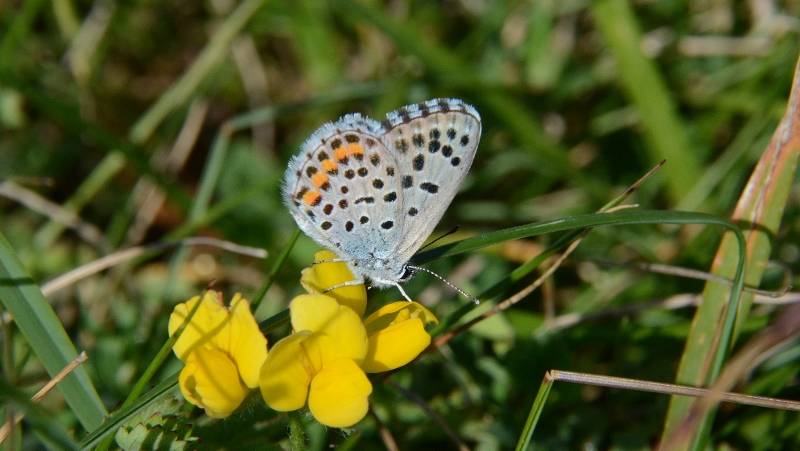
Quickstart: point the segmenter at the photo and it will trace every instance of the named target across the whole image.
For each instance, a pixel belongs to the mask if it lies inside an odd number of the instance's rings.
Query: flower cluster
[[[223,307],[213,292],[208,293],[175,347],[176,354],[186,363],[180,378],[181,390],[188,401],[205,409],[209,416],[224,417],[233,412],[250,389],[259,387],[265,402],[277,411],[297,410],[306,406],[320,423],[333,427],[350,427],[366,416],[372,386],[366,374],[391,370],[409,363],[430,344],[431,337],[425,330],[425,325],[438,322],[433,314],[420,304],[401,301],[384,306],[362,321],[366,306],[366,290],[363,284],[345,284],[355,279],[345,264],[336,260],[336,255],[326,250],[315,254],[316,263],[302,272],[301,283],[309,293],[294,298],[289,305],[293,333],[277,342],[267,353],[266,339],[259,332],[246,301],[236,294],[229,310]],[[170,334],[174,333],[200,298],[196,297],[177,307],[170,320]]]

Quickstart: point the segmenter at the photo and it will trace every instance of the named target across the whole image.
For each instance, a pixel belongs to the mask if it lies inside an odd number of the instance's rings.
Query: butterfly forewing
[[[408,106],[389,114],[383,125],[388,129],[383,138],[387,147],[393,152],[399,169],[400,192],[403,203],[401,211],[403,230],[394,252],[401,258],[408,260],[421,246],[434,229],[457,192],[473,161],[481,133],[480,115],[472,107],[454,99],[437,99],[415,105]]]

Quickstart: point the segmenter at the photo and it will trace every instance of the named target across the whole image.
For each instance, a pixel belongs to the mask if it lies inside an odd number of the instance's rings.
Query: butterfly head
[[[353,262],[354,272],[359,274],[367,278],[371,281],[373,286],[384,288],[397,285],[410,279],[416,273],[416,269],[404,261],[398,261],[388,258],[382,258],[370,257],[372,258],[355,261]]]

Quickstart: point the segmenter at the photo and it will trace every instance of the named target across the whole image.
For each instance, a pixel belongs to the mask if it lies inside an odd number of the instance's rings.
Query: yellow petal
[[[309,385],[314,374],[307,357],[302,344],[311,334],[308,330],[290,335],[277,342],[270,351],[260,373],[260,386],[263,399],[272,409],[280,411],[287,411],[299,409],[305,405],[308,394]]]
[[[219,302],[217,293],[209,290],[201,299],[198,295],[185,303],[177,305],[170,317],[168,329],[171,336],[181,325],[198,301],[202,303],[173,348],[176,355],[184,362],[194,349],[200,346],[215,347],[213,343],[216,334],[220,332],[224,327],[228,313],[227,309]]]
[[[255,388],[259,386],[259,377],[261,368],[267,357],[267,340],[261,332],[256,321],[251,312],[249,302],[237,293],[231,302],[229,317],[229,349],[226,350],[235,363],[242,379],[249,388]]]
[[[295,331],[306,330],[312,332],[312,336],[302,344],[316,372],[320,371],[326,363],[341,358],[350,358],[360,364],[363,360],[368,350],[367,334],[359,316],[350,308],[338,304],[334,299],[324,295],[301,295],[292,300],[290,307],[292,324]]]
[[[197,366],[195,361],[186,364],[179,375],[179,385],[184,398],[190,403],[200,407],[204,407],[202,400],[197,393],[197,382],[194,374],[197,373]]]
[[[369,350],[361,366],[365,372],[370,373],[386,371],[400,367],[410,362],[420,354],[431,343],[431,336],[425,331],[423,321],[419,318],[411,318],[378,331],[369,335]]]
[[[317,294],[309,294],[295,297],[290,303],[289,307],[290,311],[292,327],[294,331],[299,331],[306,330],[313,333],[322,330],[331,319],[338,314],[340,305],[328,296]]]
[[[363,322],[369,334],[388,327],[394,324],[413,318],[418,318],[426,325],[431,323],[438,324],[438,319],[426,308],[417,302],[398,301],[384,306],[367,317]]]
[[[221,351],[200,347],[188,356],[187,363],[181,372],[179,379],[181,390],[187,400],[205,409],[208,416],[216,418],[224,418],[231,414],[243,401],[248,391],[240,379],[235,364]]]
[[[372,386],[365,374],[356,363],[349,359],[338,359],[327,364],[323,370],[315,376],[311,383],[308,402],[309,408],[313,416],[321,423],[328,426],[341,428],[351,426],[358,422],[366,415],[368,408],[368,397],[372,391]]]
[[[362,281],[358,285],[340,287],[326,292],[331,287],[358,280],[352,273],[346,263],[326,261],[339,258],[333,252],[325,250],[315,253],[314,262],[324,262],[314,264],[302,271],[301,284],[311,294],[325,294],[334,298],[341,304],[352,308],[360,317],[364,314],[366,307],[366,289]]]

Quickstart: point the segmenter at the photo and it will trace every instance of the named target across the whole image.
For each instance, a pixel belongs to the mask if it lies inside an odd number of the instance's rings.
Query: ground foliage
[[[87,351],[89,377],[109,409],[123,400],[166,339],[168,312],[216,279],[216,290],[253,297],[297,227],[278,198],[285,162],[320,124],[355,110],[377,118],[403,105],[437,97],[457,97],[475,106],[483,117],[484,134],[471,172],[437,231],[461,225],[453,240],[507,227],[597,211],[664,157],[667,165],[634,194],[631,201],[651,209],[703,211],[728,218],[750,173],[784,111],[800,46],[797,2],[618,1],[310,1],[31,1],[6,2],[0,9],[0,176],[54,203],[40,208],[3,191],[0,228],[35,281],[42,283],[119,248],[186,236],[211,236],[268,250],[267,262],[209,247],[193,246],[177,261],[174,250],[123,264],[47,295],[77,349]],[[366,447],[383,446],[378,429],[385,426],[401,449],[451,448],[456,438],[469,447],[490,450],[514,446],[545,371],[551,368],[673,382],[695,308],[647,309],[584,320],[564,327],[548,327],[547,316],[602,312],[702,290],[702,281],[638,271],[620,263],[654,262],[708,270],[722,231],[698,227],[618,226],[593,230],[547,284],[514,307],[474,327],[385,380],[374,379],[373,412],[349,434],[323,428],[305,417],[310,449],[324,449],[330,444]],[[533,439],[535,449],[619,448],[645,449],[655,445],[662,431],[668,396],[557,383]],[[797,416],[778,410],[726,405],[717,414],[710,442],[742,449],[789,449],[800,433]],[[558,237],[544,236],[496,246],[427,265],[470,293],[480,294]],[[229,420],[211,421],[194,412],[192,433],[207,447],[237,449],[286,444],[286,419],[255,399]],[[786,347],[754,371],[736,391],[797,399],[797,345]],[[797,284],[783,271],[798,272],[800,219],[794,190],[790,196],[763,286],[769,290]],[[261,321],[281,311],[300,290],[299,270],[310,262],[317,245],[303,235],[255,314]],[[26,391],[39,387],[47,377],[20,334],[12,326],[3,337],[5,378]],[[405,289],[442,319],[468,301],[423,273]],[[42,405],[80,441],[83,431],[59,394],[51,394]],[[739,344],[769,323],[778,308],[757,305],[746,323]],[[193,209],[209,171],[217,171],[208,209]],[[646,57],[629,59],[628,49],[611,35],[620,30],[639,31],[631,43]],[[372,308],[400,298],[396,290],[370,291]],[[267,109],[267,117],[243,128],[236,125],[247,113]],[[220,136],[229,140],[222,161],[211,161]],[[74,212],[78,221],[66,228],[56,206]],[[173,358],[157,373],[160,381],[180,368]],[[494,298],[501,300],[533,280],[534,273]],[[434,422],[418,400],[444,420],[450,432]],[[23,428],[23,448],[36,448],[36,439]],[[165,196],[163,201],[142,195],[154,187]],[[607,14],[618,6],[631,14]],[[271,344],[288,331],[270,334]]]

